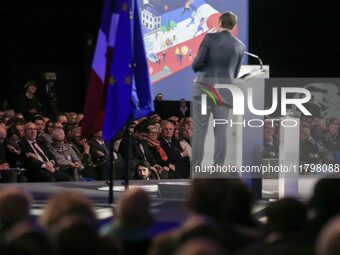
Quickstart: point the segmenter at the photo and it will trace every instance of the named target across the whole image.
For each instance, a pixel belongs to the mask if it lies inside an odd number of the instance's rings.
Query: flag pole
[[[114,183],[114,171],[113,167],[114,163],[114,158],[113,153],[114,153],[113,149],[114,145],[113,139],[112,137],[109,143],[109,155],[110,153],[109,160],[109,197],[108,201],[109,205],[112,205],[114,202],[114,193],[113,189]]]
[[[135,70],[135,66],[134,45],[134,20],[135,0],[129,0],[130,4],[128,5],[131,6],[129,15],[130,17],[130,24],[131,30],[130,28],[131,40],[131,60],[130,67],[132,70],[132,82],[134,82]],[[132,120],[132,114],[130,114],[127,121],[126,136],[126,141],[124,151],[125,149],[125,155],[127,155],[127,160],[125,168],[124,178],[124,182],[125,190],[126,192],[129,188],[129,175],[130,163],[129,152],[130,142],[129,127]],[[132,99],[132,93],[131,95],[131,101]]]
[[[124,153],[126,156],[126,161],[124,175],[124,186],[126,192],[129,188],[129,178],[130,160],[130,155],[129,151],[130,145],[131,138],[130,140],[129,127],[132,119],[131,115],[130,115],[127,120],[125,133],[126,141],[124,145]]]

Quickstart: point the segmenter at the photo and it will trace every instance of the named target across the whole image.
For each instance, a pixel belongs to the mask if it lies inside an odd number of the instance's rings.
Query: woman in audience
[[[148,133],[146,139],[146,140],[151,151],[157,163],[156,168],[156,169],[159,174],[161,179],[167,179],[169,174],[165,173],[170,170],[170,168],[167,164],[168,157],[166,153],[163,148],[162,148],[159,140],[158,139],[160,133],[160,129],[157,126],[153,125],[149,125],[148,128]]]
[[[18,130],[14,127],[7,129],[7,137],[5,141],[6,146],[7,160],[11,168],[20,167],[22,167],[23,163],[23,158],[21,155],[21,149],[19,145],[20,138],[20,134]]]

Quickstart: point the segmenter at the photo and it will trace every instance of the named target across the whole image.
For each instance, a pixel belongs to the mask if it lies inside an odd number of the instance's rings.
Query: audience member
[[[6,187],[0,191],[0,231],[1,235],[17,224],[21,222],[30,220],[30,207],[32,199],[29,194],[18,188],[10,187]]]
[[[44,121],[44,117],[41,115],[36,115],[33,120],[36,125],[37,129],[37,137],[36,139],[45,146],[49,146],[51,143],[52,142],[51,137],[49,134],[45,133],[45,126],[46,126]]]
[[[90,202],[87,197],[77,192],[73,191],[64,191],[53,194],[48,200],[40,219],[41,224],[49,231],[53,231],[54,228],[58,226],[63,217],[68,216],[74,216],[78,218],[84,219],[95,228],[98,228],[98,223]]]
[[[45,124],[45,132],[47,135],[51,135],[51,134],[53,130],[54,125],[54,121],[50,120],[48,120]]]
[[[50,149],[56,161],[56,163],[59,167],[59,170],[77,180],[79,180],[79,171],[84,168],[80,160],[72,148],[70,144],[65,142],[65,134],[63,129],[55,129],[52,133],[52,141]]]
[[[14,127],[7,129],[7,137],[5,141],[6,149],[7,162],[8,162],[10,167],[12,168],[19,167],[23,167],[23,159],[21,153],[21,149],[19,145],[20,138],[20,134],[18,130]]]
[[[149,125],[148,128],[147,126],[148,130],[147,136],[145,139],[155,160],[156,165],[156,169],[161,179],[167,179],[168,175],[167,170],[168,172],[171,168],[167,165],[168,157],[164,150],[161,146],[160,142],[158,139],[160,132],[160,128],[155,125]]]
[[[160,178],[156,170],[152,168],[149,162],[147,161],[142,161],[138,163],[137,162],[135,173],[135,179],[142,180],[147,180],[156,179],[156,180],[160,179]]]
[[[26,121],[32,121],[34,116],[35,115],[41,113],[42,106],[40,102],[36,96],[37,87],[37,83],[33,81],[28,81],[25,85],[25,94],[24,94],[20,96],[19,97],[17,101],[17,112],[18,112],[22,113]]]
[[[146,254],[151,242],[151,239],[149,231],[153,220],[150,211],[150,201],[147,193],[142,188],[132,188],[122,194],[114,211],[115,215],[115,221],[109,225],[105,226],[101,231],[102,235],[115,237],[122,242],[124,250],[124,254]]]
[[[275,129],[275,128],[271,122],[266,121],[264,125],[264,143],[263,158],[278,158],[279,156],[279,144],[274,135]]]
[[[187,105],[187,104],[186,100],[182,98],[181,100],[180,98],[178,112],[177,111],[176,116],[180,119],[190,116],[190,109]]]
[[[72,147],[77,156],[81,161],[84,168],[82,171],[81,175],[85,177],[89,177],[91,178],[98,179],[99,177],[97,173],[99,171],[95,171],[95,167],[94,163],[90,154],[90,146],[88,143],[86,138],[81,138],[81,127],[77,127],[72,130],[70,138],[70,144]]]
[[[122,155],[125,161],[129,160],[130,167],[129,171],[131,176],[135,176],[135,170],[138,162],[143,161],[148,161],[152,166],[156,166],[158,171],[157,162],[146,140],[148,135],[149,131],[147,127],[148,125],[147,121],[143,121],[145,122],[141,122],[134,128],[134,136],[124,137],[120,145],[119,151]],[[128,150],[126,150],[127,142],[128,144]]]
[[[337,216],[329,221],[323,228],[318,238],[316,245],[316,255],[336,255],[340,254],[340,216]]]
[[[224,248],[218,243],[215,240],[207,238],[194,238],[182,244],[176,249],[174,254],[179,255],[224,255],[226,254]]]
[[[188,178],[190,175],[189,158],[188,151],[183,151],[182,147],[180,146],[179,141],[173,138],[175,130],[175,126],[172,122],[168,121],[164,121],[161,125],[161,133],[159,138],[161,146],[165,152],[168,157],[168,161],[166,163],[169,167],[171,171],[168,172],[170,178]]]
[[[302,203],[295,199],[291,198],[285,198],[272,203],[266,209],[267,222],[266,226],[265,241],[264,243],[254,245],[247,248],[240,254],[254,255],[261,254],[309,254],[313,254],[313,247],[310,243],[310,241],[307,237],[306,228],[307,230],[307,209]]]
[[[330,120],[327,125],[323,138],[323,142],[327,148],[328,149],[332,151],[340,150],[340,140],[338,136],[338,133],[339,123],[336,118],[334,121],[332,121]]]
[[[180,146],[182,147],[183,151],[186,151],[187,156],[188,154],[189,159],[191,159],[192,151],[190,143],[192,135],[192,131],[189,125],[187,124],[182,124],[179,130],[179,138]]]
[[[98,131],[100,132],[95,133],[91,139],[89,141],[90,149],[90,153],[93,160],[97,167],[96,171],[98,171],[98,179],[101,180],[107,180],[108,176],[108,172],[107,163],[109,159],[109,151],[103,139],[102,135],[102,131]]]
[[[74,179],[56,169],[55,159],[53,155],[49,149],[42,144],[36,141],[37,133],[37,129],[35,124],[31,122],[25,123],[25,137],[20,143],[24,160],[24,167],[27,169],[24,173],[28,180],[34,182],[43,182],[66,181],[70,181]]]
[[[59,114],[57,117],[56,122],[62,124],[63,126],[68,122],[68,118],[67,118],[66,114]]]
[[[313,195],[310,202],[310,208],[312,217],[311,220],[310,229],[309,233],[311,234],[313,239],[315,240],[323,226],[324,226],[326,222],[336,215],[340,213],[340,179],[334,178],[326,178],[324,179],[320,179],[315,186]]]
[[[158,93],[155,97],[154,103],[155,113],[157,114],[163,119],[167,117],[167,113],[166,106],[163,101],[163,95],[162,93]]]
[[[320,155],[323,148],[321,143],[316,143],[316,142],[311,135],[310,128],[308,124],[304,123],[302,123],[300,129],[300,161],[304,164],[312,164],[310,163],[320,164],[322,163],[322,159]]]
[[[321,118],[321,110],[320,106],[315,103],[314,98],[315,98],[313,94],[312,93],[311,98],[308,102],[304,104],[304,107],[310,112],[312,117]],[[301,116],[305,117],[307,116],[303,115]]]
[[[0,126],[0,183],[5,182],[3,183],[12,182],[17,182],[17,176],[15,172],[14,171],[10,171],[10,166],[7,160],[7,155],[6,150],[5,141],[7,134],[7,129],[2,126]]]

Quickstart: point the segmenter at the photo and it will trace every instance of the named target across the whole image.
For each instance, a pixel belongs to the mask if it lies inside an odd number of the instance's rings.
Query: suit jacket
[[[43,162],[39,160],[26,157],[26,153],[30,153],[28,152],[35,154],[34,150],[26,139],[22,139],[20,142],[20,146],[22,150],[22,158],[24,158],[24,166],[29,170],[40,168],[44,162]],[[38,141],[36,141],[37,144],[41,149],[46,157],[50,160],[55,160],[54,156],[48,148]]]
[[[180,145],[179,142],[179,141],[172,139],[170,145],[161,137],[159,138],[161,145],[161,146],[166,153],[168,157],[168,160],[167,165],[170,164],[176,164],[184,160],[184,158],[182,158],[181,153],[183,150]]]
[[[104,150],[106,149],[100,144],[99,143],[95,138],[93,138],[89,141],[90,149],[90,153],[95,164],[100,163],[102,163],[108,160],[109,156],[108,153],[108,149]],[[105,156],[106,157],[99,157],[97,154],[98,151],[102,152]]]
[[[147,160],[152,166],[156,164],[157,164],[157,162],[149,146],[146,141],[138,141],[132,137],[130,135],[129,140],[129,152],[128,159],[125,150],[125,145],[127,141],[126,137],[123,138],[120,145],[119,150],[119,151],[122,155],[125,161],[125,162],[130,161],[130,171],[134,174],[136,167],[136,165],[141,161]],[[140,147],[140,143],[143,147],[144,152],[143,152]]]
[[[181,119],[185,117],[189,117],[190,115],[190,107],[188,107],[186,111],[183,113],[180,108],[178,108],[176,114],[175,114],[177,117]]]
[[[6,150],[5,144],[3,143],[1,143],[0,146],[0,164],[7,163]]]
[[[169,171],[169,178],[188,178],[190,175],[190,161],[189,157],[182,157],[180,153],[184,151],[183,150],[178,140],[172,139],[170,143],[170,147],[169,144],[161,137],[159,138],[161,145],[161,146],[166,153],[168,157],[168,162],[167,160],[166,165],[172,164],[175,165],[176,169],[174,173],[171,172],[173,171]]]
[[[53,143],[52,143],[50,147],[49,148],[54,156],[56,160],[56,163],[63,169],[69,169],[71,165],[71,163],[79,163],[81,166],[81,170],[83,167],[82,162],[75,152],[69,143],[64,143],[60,148],[56,148]]]
[[[202,83],[213,85],[217,83],[230,83],[233,79],[237,78],[242,63],[242,59],[244,54],[245,46],[241,41],[234,37],[232,35],[228,30],[216,33],[207,33],[201,44],[198,52],[192,66],[194,72],[199,72],[199,74],[194,85],[193,97],[200,97],[201,93]],[[223,101],[231,106],[231,94],[224,91],[221,95]]]

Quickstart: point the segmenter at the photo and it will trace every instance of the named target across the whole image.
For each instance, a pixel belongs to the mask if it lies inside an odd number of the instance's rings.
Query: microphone
[[[255,58],[259,61],[260,67],[262,70],[263,68],[263,63],[260,57],[256,55],[246,51],[243,53],[251,57]]]

